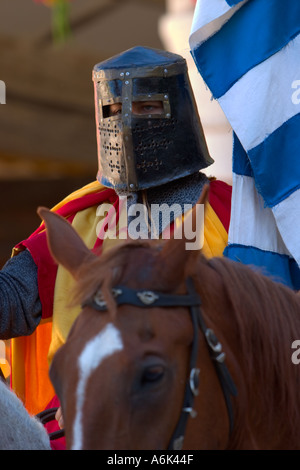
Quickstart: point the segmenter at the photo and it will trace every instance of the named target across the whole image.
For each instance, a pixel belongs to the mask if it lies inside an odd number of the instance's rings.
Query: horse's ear
[[[203,241],[204,219],[204,213],[205,205],[208,199],[209,185],[205,185],[197,202],[190,213],[184,218],[182,224],[175,228],[173,235],[165,244],[162,251],[162,256],[166,261],[166,265],[168,270],[175,272],[179,274],[183,272],[186,264],[191,258],[195,258],[195,252],[199,252],[201,250]]]
[[[90,251],[72,226],[64,218],[44,207],[39,207],[37,211],[38,214],[44,221],[46,229],[47,239],[49,249],[52,256],[57,263],[63,266],[76,278],[79,267],[84,263],[95,259],[95,255]]]

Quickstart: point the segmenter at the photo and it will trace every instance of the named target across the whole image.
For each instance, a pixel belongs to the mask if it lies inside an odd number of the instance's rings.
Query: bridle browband
[[[193,419],[197,414],[193,408],[194,398],[198,393],[200,370],[196,367],[198,352],[198,345],[199,327],[205,338],[209,351],[210,356],[215,366],[217,375],[222,389],[227,409],[229,420],[229,428],[231,433],[233,429],[233,412],[231,400],[231,395],[236,397],[237,393],[236,387],[224,361],[225,359],[225,354],[222,350],[222,345],[218,340],[212,329],[207,327],[203,318],[201,310],[201,299],[195,290],[193,280],[189,277],[186,281],[187,289],[188,294],[178,295],[165,294],[157,291],[149,291],[138,289],[132,289],[125,286],[117,286],[112,289],[112,294],[117,305],[128,304],[143,308],[164,307],[179,307],[177,306],[189,307],[193,328],[193,338],[192,349],[190,359],[190,371],[189,378],[186,384],[184,400],[182,411],[178,422],[169,444],[168,450],[180,450],[183,445],[185,431],[188,418],[190,415]],[[92,299],[84,303],[83,307],[88,306],[96,310],[101,311],[107,310],[106,302],[99,290]]]

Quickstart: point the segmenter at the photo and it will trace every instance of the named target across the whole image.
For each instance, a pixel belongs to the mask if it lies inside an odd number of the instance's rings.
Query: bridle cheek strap
[[[181,450],[183,445],[188,416],[195,418],[197,414],[193,408],[194,397],[198,395],[199,377],[200,370],[196,369],[196,365],[198,353],[198,326],[202,332],[208,347],[210,356],[216,369],[217,374],[223,393],[227,409],[229,420],[229,427],[230,435],[233,429],[234,419],[231,399],[231,395],[237,396],[237,389],[224,362],[225,358],[225,354],[222,350],[222,346],[212,330],[207,327],[204,321],[200,306],[202,301],[198,295],[198,302],[190,306],[190,313],[194,331],[193,343],[190,361],[190,376],[186,386],[183,408],[176,428],[170,441],[168,450]],[[197,296],[192,279],[188,278],[186,281],[187,289],[189,296],[193,297]]]
[[[198,313],[200,309],[201,301],[199,296],[193,292],[190,292],[189,286],[187,286],[189,295],[197,296],[197,302],[189,306],[189,310],[193,326],[193,340],[190,361],[190,375],[185,387],[185,392],[183,405],[180,417],[175,430],[171,438],[168,448],[168,450],[181,450],[183,446],[184,438],[187,422],[189,417],[195,418],[197,414],[193,408],[194,398],[200,392],[198,391],[199,385],[199,377],[200,369],[196,368],[198,353],[199,334],[198,327]]]

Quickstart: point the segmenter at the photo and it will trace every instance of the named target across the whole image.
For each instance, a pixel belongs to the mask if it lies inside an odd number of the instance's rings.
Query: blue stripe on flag
[[[253,174],[248,156],[246,152],[235,133],[234,131],[233,134],[233,153],[232,157],[233,161],[233,172],[236,174],[248,176],[253,177]]]
[[[235,6],[237,4],[242,2],[244,0],[226,0],[226,3],[230,6]]]
[[[281,49],[300,32],[300,1],[290,0],[250,0],[237,11],[221,29],[205,42],[191,52],[198,69],[204,80],[215,98],[219,98],[240,78],[248,71]]]
[[[283,255],[271,252],[264,251],[254,247],[244,246],[243,245],[231,244],[225,248],[224,255],[234,261],[241,262],[244,264],[258,267],[262,273],[271,277],[273,281],[282,283],[295,290],[300,290],[300,270],[295,260],[286,255]]]
[[[300,164],[299,160],[300,138],[300,113],[287,121],[270,135],[267,139],[257,146],[250,150],[248,152],[257,188],[263,198],[265,203],[268,207],[272,207],[280,202],[296,190],[300,188]]]

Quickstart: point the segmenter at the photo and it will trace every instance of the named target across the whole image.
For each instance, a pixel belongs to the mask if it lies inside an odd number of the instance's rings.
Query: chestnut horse
[[[71,449],[141,450],[189,449],[300,449],[300,367],[292,362],[292,342],[300,337],[300,299],[293,291],[246,266],[223,258],[206,259],[199,251],[185,250],[185,239],[125,242],[98,257],[89,251],[67,221],[41,207],[39,213],[46,223],[49,247],[55,260],[69,270],[78,282],[74,302],[82,305],[82,310],[72,327],[66,342],[55,355],[50,372],[50,376],[61,403],[64,418],[67,447]]]

